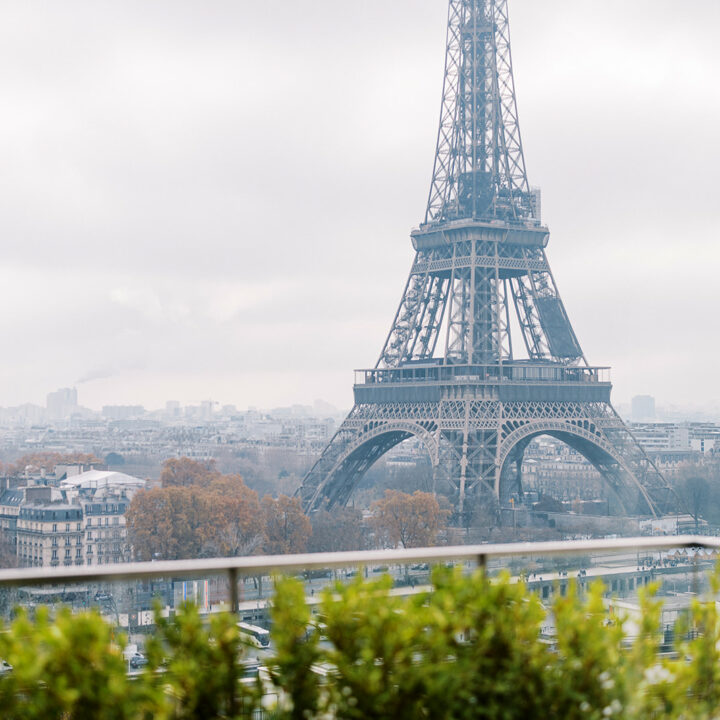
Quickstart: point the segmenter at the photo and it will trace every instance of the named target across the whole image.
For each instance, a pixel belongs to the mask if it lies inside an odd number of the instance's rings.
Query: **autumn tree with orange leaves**
[[[376,501],[371,505],[372,517],[372,524],[375,530],[377,544],[393,548],[400,545],[404,548],[428,546],[435,543],[438,535],[444,528],[449,513],[441,508],[433,494],[416,490],[412,495],[394,490],[387,490],[383,499]]]
[[[365,549],[367,533],[362,514],[358,509],[347,507],[334,507],[331,511],[323,510],[313,513],[311,522],[312,526],[312,535],[308,547],[309,552],[330,552],[360,550]]]
[[[265,527],[266,541],[264,547],[265,551],[270,554],[281,554],[305,552],[312,533],[312,527],[310,521],[303,511],[299,498],[281,495],[276,499],[266,495],[262,501],[262,508]]]
[[[209,523],[212,513],[206,492],[200,488],[184,487],[168,487],[143,490],[135,494],[126,513],[128,535],[136,560],[161,559],[165,560],[195,558],[200,556],[210,527]]]
[[[63,464],[73,465],[73,464],[86,466],[103,464],[102,460],[92,454],[82,453],[37,452],[24,455],[19,458],[7,467],[7,475],[14,476],[24,473],[27,468],[32,472],[37,472],[44,468],[48,472],[53,472],[56,465]]]
[[[260,503],[256,492],[247,486],[240,475],[223,475],[216,469],[213,461],[202,462],[186,458],[174,458],[165,461],[161,475],[162,487],[135,493],[127,513],[128,536],[136,559],[179,559],[197,557],[249,555],[261,551],[276,553],[303,552],[313,531],[298,499],[281,496],[277,500],[267,497]]]
[[[209,546],[215,550],[214,554],[220,556],[239,556],[252,554],[261,546],[265,538],[262,513],[257,493],[246,485],[239,475],[223,475],[209,486],[207,490],[213,514],[212,529],[207,541]]]
[[[133,498],[127,513],[128,536],[136,559],[178,559],[215,556],[234,556],[251,554],[261,547],[265,538],[263,518],[257,493],[248,487],[239,475],[223,475],[216,470],[213,461],[201,462],[186,458],[173,459],[164,462],[161,478],[162,487],[138,492]]]
[[[176,486],[184,487],[195,486],[206,487],[220,479],[223,475],[216,469],[214,460],[200,461],[194,460],[186,457],[169,459],[164,462],[160,478],[161,485],[165,487]]]

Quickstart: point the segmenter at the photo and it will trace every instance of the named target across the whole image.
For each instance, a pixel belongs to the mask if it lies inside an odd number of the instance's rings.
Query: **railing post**
[[[477,566],[485,572],[487,571],[487,558],[485,554],[479,554],[477,557]]]
[[[228,686],[229,710],[230,717],[235,717],[237,709],[237,696],[236,698],[238,679],[238,665],[233,663],[233,671],[228,674],[229,688]],[[239,609],[238,586],[237,587],[238,575],[237,568],[233,567],[228,567],[228,576],[230,587],[230,612],[233,614],[239,614]]]
[[[236,567],[232,567],[228,569],[228,576],[230,587],[230,611],[236,614],[239,610],[239,602],[237,582],[238,580]]]

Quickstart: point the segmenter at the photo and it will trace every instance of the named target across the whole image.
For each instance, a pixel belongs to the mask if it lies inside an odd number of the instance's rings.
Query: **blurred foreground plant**
[[[246,649],[234,615],[227,613],[203,616],[193,604],[184,604],[172,619],[165,618],[156,610],[157,635],[148,640],[147,649],[149,663],[144,672],[146,678],[154,677],[159,666],[164,661],[163,685],[170,700],[170,717],[179,720],[198,720],[247,717],[259,698],[259,686],[239,684]]]
[[[241,681],[246,651],[235,615],[201,615],[195,606],[183,606],[173,618],[156,617],[157,631],[147,644],[148,665],[141,674],[128,677],[122,638],[95,612],[75,614],[65,608],[51,619],[47,610],[39,610],[33,620],[21,611],[14,622],[0,632],[0,656],[14,667],[0,678],[0,718],[11,720],[239,719],[244,718],[381,720],[555,718],[709,720],[720,716],[720,614],[714,601],[720,592],[719,574],[714,575],[707,601],[695,600],[687,616],[676,626],[675,654],[660,655],[661,603],[649,590],[640,591],[639,613],[631,619],[609,609],[600,582],[582,591],[572,583],[546,607],[525,585],[505,576],[490,580],[480,570],[464,576],[460,569],[436,568],[432,574],[434,592],[401,596],[393,594],[389,575],[369,582],[358,575],[350,585],[337,584],[324,591],[315,619],[306,603],[303,583],[292,578],[278,580],[272,614],[275,655],[265,658],[270,672],[265,680]],[[625,632],[632,622],[632,638]]]
[[[416,718],[596,718],[701,720],[720,717],[720,615],[713,600],[720,592],[717,571],[707,601],[696,600],[676,630],[675,653],[662,658],[660,651],[662,602],[654,596],[654,588],[639,590],[639,616],[631,618],[608,609],[604,586],[599,581],[581,592],[573,582],[546,607],[523,583],[515,583],[506,575],[490,580],[480,571],[464,576],[459,569],[435,568],[432,574],[434,592],[403,597],[391,594],[391,577],[368,581],[358,575],[351,585],[338,584],[325,591],[319,608],[325,642],[294,655],[293,675],[313,685],[311,664],[324,666],[330,681],[314,690],[313,703],[293,706],[296,688],[287,674],[274,677],[289,694],[290,701],[277,717],[391,718],[397,720]],[[285,633],[285,612],[304,619],[302,583],[286,579],[280,588],[285,602],[294,599],[284,612],[275,616],[275,636]],[[555,632],[543,633],[543,626],[553,627]],[[624,629],[632,623],[632,638]]]
[[[52,621],[46,608],[39,608],[33,621],[21,609],[10,627],[0,634],[0,656],[13,666],[12,672],[6,673],[0,681],[0,706],[3,718],[9,720],[50,720],[56,718],[80,720],[140,718],[158,716],[163,701],[146,686],[131,684],[126,673],[126,663],[121,651],[122,637],[114,641],[112,628],[95,612],[72,615],[68,609],[61,609]]]

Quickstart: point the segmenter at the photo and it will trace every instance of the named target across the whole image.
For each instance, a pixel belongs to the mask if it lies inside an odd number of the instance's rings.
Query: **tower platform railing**
[[[509,383],[610,383],[610,368],[606,366],[590,366],[574,367],[545,363],[496,363],[494,364],[437,364],[409,365],[396,368],[359,369],[355,371],[355,385],[361,385],[407,383],[463,383],[467,382],[492,384]]]

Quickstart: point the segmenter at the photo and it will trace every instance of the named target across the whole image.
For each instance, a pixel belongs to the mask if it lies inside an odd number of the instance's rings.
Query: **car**
[[[4,660],[0,660],[0,675],[3,675],[8,673],[12,671],[13,670],[13,666],[8,663]]]
[[[130,658],[129,663],[131,668],[136,669],[144,667],[148,664],[148,660],[145,656],[140,653],[134,653]]]
[[[113,600],[112,595],[106,592],[97,591],[95,594],[94,598],[96,601],[107,602]]]

